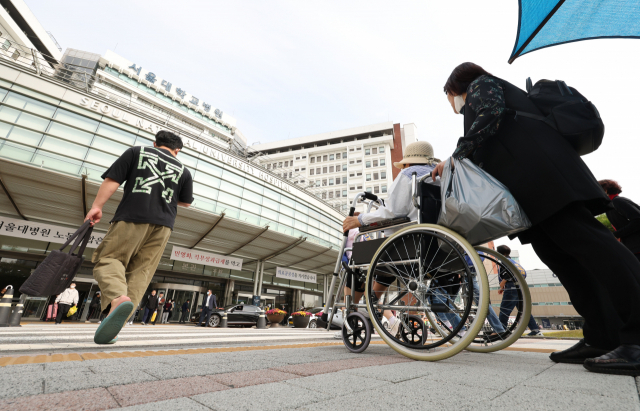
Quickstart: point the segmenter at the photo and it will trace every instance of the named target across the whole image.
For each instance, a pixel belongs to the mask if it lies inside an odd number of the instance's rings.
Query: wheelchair
[[[396,218],[361,227],[352,248],[346,248],[348,233],[345,233],[330,287],[326,305],[321,318],[329,331],[332,318],[328,317],[329,306],[333,314],[338,309],[345,309],[342,331],[343,342],[348,351],[361,354],[368,347],[374,330],[388,346],[400,354],[416,360],[436,361],[448,358],[464,350],[479,352],[491,352],[506,348],[522,336],[527,326],[531,311],[531,299],[525,279],[514,264],[496,251],[480,246],[474,247],[462,236],[452,230],[436,224],[441,205],[439,181],[432,182],[429,174],[419,179],[414,174],[411,181],[413,206],[419,210],[419,221],[411,221],[407,218]],[[355,195],[349,215],[353,216],[357,204],[366,203],[368,212],[384,203],[373,194],[365,192]],[[387,328],[383,318],[394,311],[398,324]],[[364,284],[364,303],[355,300],[357,284]],[[498,293],[501,281],[510,283],[508,293]],[[342,297],[345,284],[351,284],[351,294]],[[347,263],[342,260],[345,250],[353,254]]]

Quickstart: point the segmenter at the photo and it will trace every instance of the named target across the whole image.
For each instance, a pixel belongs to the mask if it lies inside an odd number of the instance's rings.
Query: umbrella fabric
[[[547,47],[577,41],[602,38],[640,38],[640,0],[519,0],[519,22],[517,38],[509,62],[510,64],[518,57],[524,54]]]

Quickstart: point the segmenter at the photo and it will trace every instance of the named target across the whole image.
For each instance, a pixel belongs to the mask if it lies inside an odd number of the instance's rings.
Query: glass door
[[[173,322],[177,322],[180,320],[182,313],[182,305],[188,300],[190,301],[190,305],[193,306],[194,296],[194,291],[174,290],[169,290],[169,294],[171,294],[173,303],[174,301],[174,306],[168,321]]]

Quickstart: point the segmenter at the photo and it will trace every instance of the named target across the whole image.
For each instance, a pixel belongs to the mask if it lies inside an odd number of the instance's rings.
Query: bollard
[[[13,288],[11,285],[7,285],[7,290],[3,297],[0,301],[0,327],[9,327],[9,318],[11,314],[11,309],[13,294]]]
[[[16,305],[10,318],[9,325],[11,327],[21,327],[20,322],[21,318],[23,314],[24,302],[26,299],[26,295],[22,294],[19,301]]]
[[[226,328],[228,327],[227,322],[227,314],[225,311],[222,315],[222,316],[219,327],[222,328]]]
[[[259,316],[258,323],[257,321],[256,328],[259,329],[266,329],[266,318],[263,310]]]

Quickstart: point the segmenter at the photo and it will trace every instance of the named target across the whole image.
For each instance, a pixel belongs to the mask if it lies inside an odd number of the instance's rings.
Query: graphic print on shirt
[[[159,185],[164,189],[162,195],[167,203],[171,202],[174,192],[170,187],[165,189],[165,179],[170,179],[177,184],[181,178],[184,168],[182,165],[179,167],[165,160],[157,154],[152,152],[147,152],[142,146],[140,153],[138,165],[138,170],[148,169],[152,172],[153,176],[147,178],[137,177],[132,192],[151,194],[154,185]],[[158,162],[165,163],[165,171],[161,172],[158,168]]]

